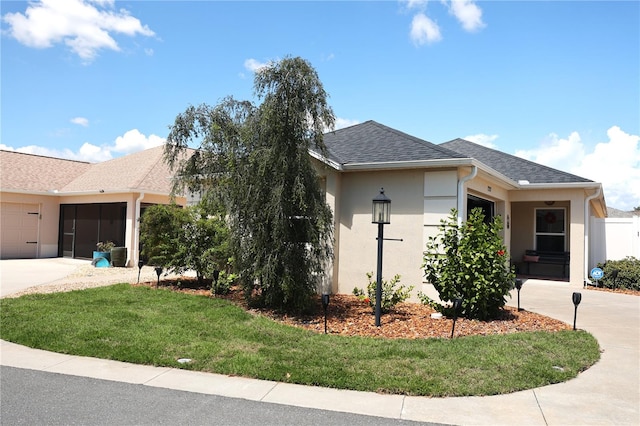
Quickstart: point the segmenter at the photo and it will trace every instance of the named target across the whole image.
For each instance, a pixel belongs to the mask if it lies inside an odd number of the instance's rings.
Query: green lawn
[[[305,330],[283,325],[261,316],[252,315],[224,300],[184,294],[166,290],[121,284],[74,292],[24,296],[19,298],[0,300],[0,337],[5,340],[50,351],[160,366],[165,366],[310,385],[378,392],[436,396],[492,395],[532,388],[569,380],[599,360],[599,347],[592,335],[582,331],[520,333],[505,335],[464,337],[453,339],[393,340],[318,334]],[[193,359],[189,364],[178,364],[180,357]]]

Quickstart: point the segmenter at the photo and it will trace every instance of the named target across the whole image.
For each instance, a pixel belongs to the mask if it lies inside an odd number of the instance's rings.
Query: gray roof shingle
[[[552,184],[569,183],[589,183],[593,181],[527,160],[462,139],[457,139],[440,144],[440,146],[470,157],[484,164],[516,182],[522,180],[526,180],[533,184],[538,183]]]
[[[368,121],[359,124],[324,134],[324,142],[327,148],[329,159],[342,165],[362,163],[379,163],[469,158],[464,155],[388,127],[373,121]]]

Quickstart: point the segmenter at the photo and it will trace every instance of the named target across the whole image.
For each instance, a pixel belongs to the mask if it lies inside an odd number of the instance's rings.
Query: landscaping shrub
[[[457,219],[457,211],[453,209],[449,218],[441,221],[439,236],[430,238],[427,244],[422,267],[427,281],[434,285],[442,302],[451,303],[456,299],[462,299],[460,314],[467,318],[485,320],[496,318],[506,301],[505,297],[514,286],[515,275],[509,263],[509,256],[501,238],[502,222],[500,216],[496,216],[489,224],[485,223],[484,212],[477,208],[472,210],[466,222],[458,226]],[[421,301],[446,314],[451,307],[431,300],[425,294],[420,294]]]
[[[384,313],[389,312],[389,310],[397,304],[402,302],[409,298],[410,294],[414,287],[414,286],[407,287],[398,284],[400,280],[401,276],[397,274],[390,281],[382,280],[381,312]],[[369,271],[366,275],[368,279],[367,291],[366,296],[363,289],[355,287],[352,293],[362,300],[366,302],[374,309],[376,304],[376,292],[377,282],[372,280],[373,273]]]
[[[199,282],[203,284],[204,278],[213,278],[214,271],[225,271],[222,284],[226,285],[232,266],[227,225],[220,215],[210,215],[203,206],[195,206],[184,208],[174,205],[155,205],[146,209],[141,222],[140,236],[142,245],[142,255],[148,259],[147,264],[164,267],[170,272],[181,274],[188,270],[195,270]]]
[[[604,273],[603,279],[597,282],[604,287],[613,289],[618,288],[634,290],[640,290],[640,260],[630,256],[622,260],[612,260],[608,261],[603,264],[598,264],[598,267],[602,269]]]

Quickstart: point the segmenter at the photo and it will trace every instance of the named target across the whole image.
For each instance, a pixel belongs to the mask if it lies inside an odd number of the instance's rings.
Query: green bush
[[[441,221],[439,236],[429,238],[424,255],[423,269],[426,280],[434,285],[442,302],[451,303],[456,299],[462,299],[461,315],[471,319],[487,320],[496,318],[506,301],[505,297],[514,286],[515,274],[509,264],[509,256],[501,238],[502,222],[500,217],[496,216],[489,224],[485,223],[484,215],[481,209],[477,208],[472,210],[467,222],[457,225],[457,211],[453,209],[449,218]],[[421,293],[421,301],[446,314],[449,307],[431,300]]]
[[[401,276],[397,274],[390,281],[382,280],[381,312],[384,313],[389,312],[391,308],[409,298],[410,294],[414,287],[412,286],[407,287],[398,284],[400,280]],[[362,289],[355,287],[352,294],[356,295],[360,300],[367,302],[374,310],[376,303],[376,292],[377,282],[372,280],[373,273],[369,271],[366,275],[368,279],[367,292],[366,296]]]
[[[196,271],[198,281],[202,284],[205,278],[213,278],[213,271],[221,271],[230,272],[232,265],[230,261],[229,234],[227,226],[220,214],[209,214],[202,205],[184,208],[174,205],[155,205],[146,209],[141,221],[140,235],[142,246],[142,255],[148,259],[147,263],[154,266],[161,266],[174,273],[181,274],[188,270]]]
[[[606,288],[620,288],[634,290],[640,290],[640,260],[630,256],[622,260],[608,261],[603,264],[598,264],[598,267],[602,269],[604,273],[603,279],[598,282],[598,284]]]

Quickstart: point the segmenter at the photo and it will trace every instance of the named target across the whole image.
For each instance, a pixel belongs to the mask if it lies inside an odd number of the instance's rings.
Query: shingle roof
[[[168,194],[171,189],[171,178],[173,174],[163,160],[164,146],[159,146],[103,162],[94,164],[87,170],[62,188],[60,192],[71,192],[91,190],[119,191],[126,190],[132,190],[149,191]]]
[[[462,139],[457,139],[440,144],[440,146],[457,152],[464,155],[471,157],[511,179],[515,181],[525,180],[532,184],[537,183],[555,184],[560,183],[587,183],[593,181],[568,173],[508,154]]]
[[[164,161],[164,146],[156,147],[103,162],[94,164],[9,151],[0,151],[0,189],[5,190],[15,190],[35,192],[44,192],[56,190],[60,193],[96,191],[102,190],[114,192],[146,191],[162,194],[169,194],[171,190],[171,180],[173,173]]]
[[[441,160],[445,159],[468,158],[464,155],[388,127],[373,121],[367,121],[360,124],[330,132],[324,135],[324,142],[327,148],[329,159],[342,165],[361,163],[382,163],[412,161]]]
[[[91,168],[91,163],[42,156],[12,151],[0,150],[0,189],[5,190],[15,190],[37,192],[45,192],[62,188],[79,175]]]

